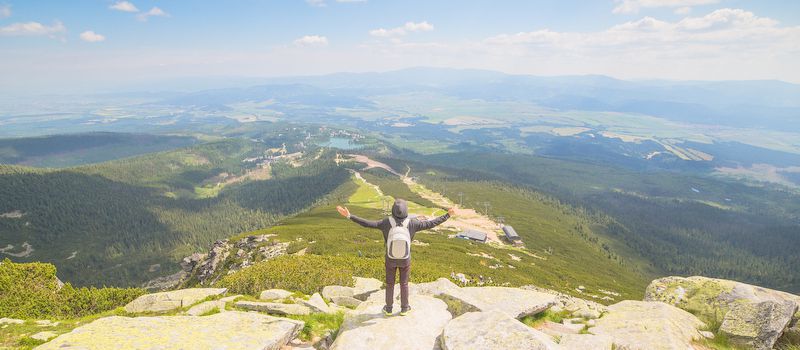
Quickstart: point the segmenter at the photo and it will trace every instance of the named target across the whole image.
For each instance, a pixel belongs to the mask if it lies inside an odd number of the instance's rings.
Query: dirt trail
[[[469,229],[480,231],[487,234],[487,243],[502,245],[506,244],[498,237],[498,233],[501,229],[500,224],[492,220],[488,217],[472,209],[464,208],[456,208],[457,215],[444,223],[440,227],[456,231],[463,231]],[[457,206],[452,201],[438,193],[426,188],[422,185],[414,181],[412,177],[408,176],[412,170],[408,166],[405,174],[400,174],[389,166],[385,164],[371,159],[363,155],[348,155],[353,160],[368,165],[363,169],[377,168],[381,168],[400,177],[405,184],[414,192],[418,194],[422,197],[429,200],[441,208],[451,208]]]

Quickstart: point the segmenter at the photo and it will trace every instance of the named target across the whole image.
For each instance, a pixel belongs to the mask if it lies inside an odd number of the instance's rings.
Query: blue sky
[[[74,1],[0,0],[0,89],[39,89],[43,87],[103,86],[172,78],[210,76],[270,76],[319,74],[343,71],[383,71],[415,66],[492,69],[512,73],[543,75],[604,74],[625,79],[695,79],[699,80],[776,79],[800,83],[800,1],[737,0],[452,1],[403,1],[355,0],[211,1],[94,0]]]

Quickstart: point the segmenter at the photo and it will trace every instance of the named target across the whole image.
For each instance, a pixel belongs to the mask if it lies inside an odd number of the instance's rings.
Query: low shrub
[[[46,263],[15,263],[6,258],[0,264],[0,316],[26,319],[33,318],[68,318],[84,316],[114,309],[129,302],[144,293],[143,289],[133,288],[99,288],[91,287],[76,288],[67,283],[60,287],[56,274],[56,269],[54,265]]]

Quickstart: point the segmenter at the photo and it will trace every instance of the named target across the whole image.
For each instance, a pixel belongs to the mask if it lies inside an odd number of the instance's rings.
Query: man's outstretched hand
[[[338,206],[336,207],[337,211],[344,217],[348,217],[350,216],[350,212],[349,211],[346,207]]]
[[[451,217],[456,215],[456,209],[457,208],[453,207],[449,209],[448,208],[448,213]]]

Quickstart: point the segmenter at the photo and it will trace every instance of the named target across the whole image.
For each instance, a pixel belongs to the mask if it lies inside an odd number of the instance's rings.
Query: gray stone
[[[293,295],[293,293],[282,289],[270,289],[261,292],[259,299],[264,300],[270,300],[283,299],[288,298]]]
[[[797,306],[794,302],[786,300],[782,302],[772,301],[766,301],[758,303],[748,303],[734,304],[725,316],[721,326],[720,331],[728,336],[729,341],[733,344],[752,349],[761,350],[767,350],[772,348],[789,324]]]
[[[703,323],[695,316],[683,310],[661,302],[649,302],[626,300],[608,307],[609,313],[596,320],[596,326],[589,329],[590,333],[609,336],[618,348],[634,350],[661,350],[692,349],[692,341],[702,339],[698,329],[704,327]]]
[[[146,349],[175,350],[181,349],[277,350],[296,337],[305,324],[303,322],[273,317],[264,314],[231,311],[205,317],[187,316],[138,317],[134,318],[115,316],[99,319],[78,328],[36,348],[38,350],[69,350]]]
[[[332,312],[328,305],[325,302],[322,297],[319,293],[315,293],[308,299],[310,300],[297,299],[296,302],[309,308],[312,312],[319,313],[330,313]]]
[[[332,300],[333,297],[337,297],[341,296],[352,297],[354,296],[354,289],[350,287],[338,286],[324,286],[322,292],[322,296],[327,300]]]
[[[614,349],[614,344],[611,338],[604,335],[582,334],[567,334],[562,336],[561,336],[559,344],[560,348],[566,350],[610,350]]]
[[[7,318],[3,317],[5,318],[0,318],[0,324],[22,324],[26,321],[23,320],[10,318]]]
[[[414,309],[406,316],[397,316],[385,317],[382,313],[383,302],[364,302],[357,308],[347,314],[331,349],[336,350],[370,350],[379,349],[383,350],[432,349],[437,348],[437,339],[441,334],[443,329],[451,317],[444,302],[438,299],[426,296],[412,295],[410,301]]]
[[[210,312],[216,308],[221,312],[226,312],[225,308],[226,304],[224,301],[218,300],[208,301],[196,305],[189,309],[186,313],[188,315],[195,316],[199,316],[206,313]]]
[[[433,297],[439,296],[446,292],[454,290],[460,289],[460,287],[447,278],[440,278],[433,282],[422,283],[410,286],[410,290],[412,293],[416,293],[420,295],[435,296]]]
[[[363,301],[350,297],[343,296],[339,297],[334,297],[332,298],[332,302],[340,306],[354,308],[358,307],[362,302]]]
[[[441,342],[443,350],[479,349],[492,350],[517,349],[522,350],[538,350],[557,349],[558,345],[548,336],[510,317],[506,314],[498,311],[489,311],[487,312],[472,312],[466,313],[450,321],[445,327],[442,333]]]
[[[44,332],[39,332],[30,336],[30,338],[43,341],[47,341],[58,336],[56,333],[48,331],[42,331]]]
[[[307,315],[312,313],[311,309],[303,305],[297,304],[289,304],[266,302],[242,301],[237,301],[234,306],[241,308],[256,311],[267,312],[272,314],[285,315]]]
[[[477,311],[497,311],[502,312],[513,318],[521,318],[525,316],[537,314],[549,308],[555,304],[555,295],[515,288],[501,287],[466,287],[456,290],[446,291],[440,295],[460,302],[464,305],[464,309],[474,309]]]
[[[383,285],[382,281],[372,278],[354,277],[354,282],[353,293],[352,297],[363,301],[371,294],[381,289]]]
[[[167,311],[189,306],[207,297],[217,295],[223,294],[228,290],[225,288],[192,288],[179,290],[149,294],[142,295],[125,306],[125,310],[130,313],[151,312],[160,312]]]

